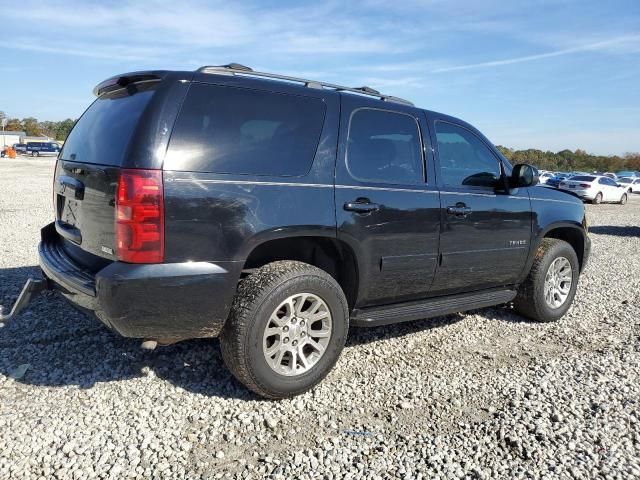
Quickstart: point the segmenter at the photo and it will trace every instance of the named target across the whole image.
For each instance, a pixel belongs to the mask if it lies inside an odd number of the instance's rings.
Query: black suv
[[[513,167],[478,130],[457,118],[414,107],[411,103],[366,87],[354,88],[254,71],[239,64],[202,68],[194,72],[153,71],[124,74],[102,82],[93,91],[98,97],[74,126],[56,163],[54,187],[55,221],[42,229],[39,257],[44,280],[29,280],[7,320],[13,317],[37,291],[52,288],[123,336],[141,338],[146,348],[190,338],[219,336],[224,360],[235,376],[256,393],[271,398],[292,396],[312,388],[332,369],[344,345],[349,325],[376,326],[512,302],[522,315],[537,321],[558,320],[570,307],[590,249],[583,203],[572,195],[538,186],[534,169],[526,164]]]

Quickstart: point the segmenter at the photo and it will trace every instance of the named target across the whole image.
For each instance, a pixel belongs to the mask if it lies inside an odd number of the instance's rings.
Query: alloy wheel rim
[[[287,298],[272,313],[264,331],[262,344],[264,357],[270,368],[278,374],[286,376],[296,376],[308,372],[323,356],[328,346],[332,331],[332,316],[329,308],[325,301],[317,295],[309,293],[298,293]]]
[[[561,307],[566,302],[570,292],[572,283],[572,268],[568,259],[564,257],[558,257],[550,265],[545,277],[544,290],[545,301],[549,307],[556,309]]]

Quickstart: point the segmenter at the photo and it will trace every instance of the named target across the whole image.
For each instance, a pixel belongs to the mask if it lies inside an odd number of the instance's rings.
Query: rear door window
[[[142,115],[149,103],[155,91],[151,86],[132,86],[127,90],[121,90],[108,94],[101,95],[84,113],[73,128],[64,144],[60,158],[79,162],[115,166],[120,166],[125,159],[126,151],[135,130]]]
[[[415,185],[424,181],[421,139],[417,121],[410,115],[402,113],[368,108],[362,108],[354,112],[351,117],[349,129],[347,149],[347,167],[352,177],[363,182],[376,183]]]
[[[321,99],[240,88],[218,86],[194,83],[190,89],[173,131],[164,165],[165,170],[194,171],[227,174],[245,174],[283,176],[302,176],[310,170],[317,148],[325,117],[325,104]]]

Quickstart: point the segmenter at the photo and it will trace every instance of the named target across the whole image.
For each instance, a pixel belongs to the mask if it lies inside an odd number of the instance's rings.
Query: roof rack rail
[[[230,63],[226,65],[212,66],[204,66],[198,69],[196,72],[217,74],[244,75],[252,77],[266,78],[304,84],[305,87],[311,88],[322,89],[327,88],[331,89],[376,97],[383,101],[392,102],[414,106],[412,102],[398,97],[382,94],[378,91],[370,87],[365,86],[356,88],[343,86],[334,84],[272,73],[255,71],[249,67],[236,63]]]

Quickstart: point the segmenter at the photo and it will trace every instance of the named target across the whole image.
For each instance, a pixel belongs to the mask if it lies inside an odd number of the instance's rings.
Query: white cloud
[[[514,64],[539,60],[582,52],[604,50],[611,52],[628,52],[630,47],[635,47],[636,49],[640,47],[640,35],[626,35],[594,43],[539,54],[522,56],[513,58],[454,66],[438,68],[433,70],[432,73],[442,73],[483,68],[487,68]]]

